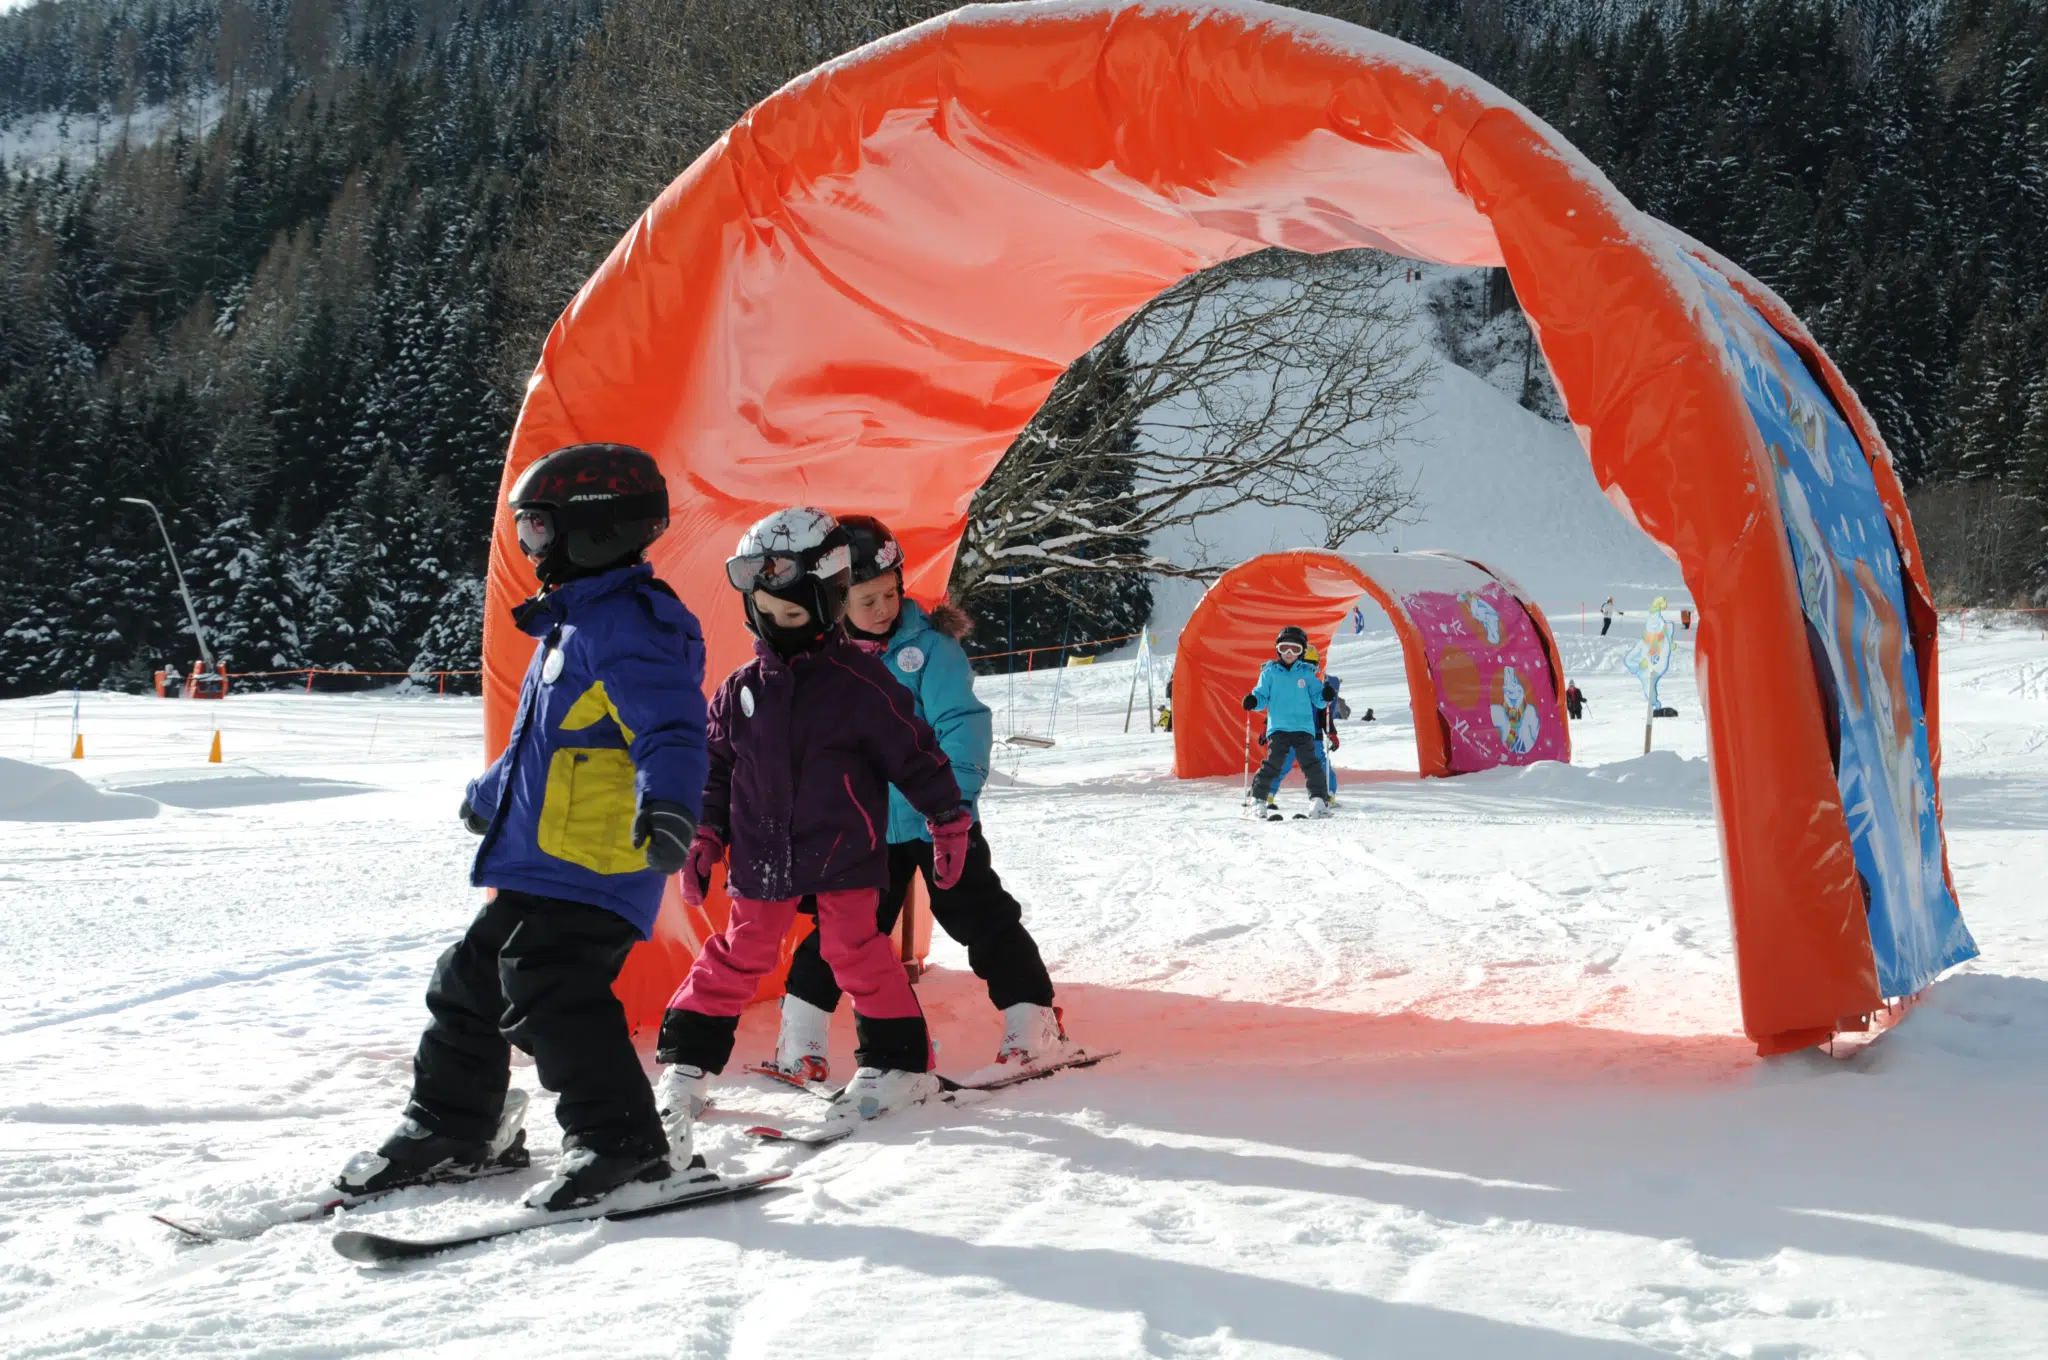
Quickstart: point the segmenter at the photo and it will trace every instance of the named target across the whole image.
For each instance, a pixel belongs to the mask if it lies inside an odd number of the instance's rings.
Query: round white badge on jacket
[[[896,658],[899,669],[906,673],[914,673],[920,670],[925,663],[925,655],[919,646],[906,646],[897,653]]]
[[[562,651],[557,647],[548,652],[542,668],[542,678],[545,683],[552,684],[559,680],[565,667],[565,659]]]
[[[753,716],[755,711],[755,699],[750,687],[743,684],[739,691],[739,701],[743,714],[749,718]]]

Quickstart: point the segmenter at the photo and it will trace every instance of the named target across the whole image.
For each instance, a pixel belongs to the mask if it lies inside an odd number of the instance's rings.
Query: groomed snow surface
[[[1331,823],[1241,821],[1238,779],[1174,782],[1166,736],[1122,728],[1130,662],[981,682],[1002,733],[1055,734],[1052,750],[1006,748],[985,807],[995,854],[1053,968],[1072,1033],[1123,1056],[967,1106],[914,1110],[821,1153],[750,1145],[746,1116],[790,1112],[790,1100],[727,1078],[703,1141],[716,1164],[795,1169],[787,1191],[661,1219],[551,1229],[395,1269],[363,1270],[329,1250],[333,1223],[280,1227],[249,1243],[187,1246],[147,1216],[171,1208],[228,1223],[321,1182],[389,1130],[405,1097],[428,970],[476,906],[454,808],[481,749],[475,700],[241,694],[222,704],[86,695],[86,761],[68,763],[70,695],[0,704],[0,753],[87,779],[54,782],[58,806],[96,817],[94,791],[151,801],[153,817],[1,822],[0,1353],[10,1356],[447,1354],[457,1356],[2033,1356],[2048,1333],[2048,1195],[2038,1165],[2048,1114],[2048,939],[2038,887],[2048,872],[2048,640],[1979,626],[1945,649],[1948,831],[1962,902],[1985,953],[1876,1044],[1847,1061],[1816,1052],[1760,1063],[1740,1036],[1699,709],[1683,655],[1646,760],[1640,696],[1619,665],[1627,624],[1604,641],[1560,620],[1565,657],[1591,698],[1574,764],[1418,782],[1395,642],[1372,632],[1334,649],[1350,701],[1382,721],[1347,728],[1341,812]],[[922,991],[949,1071],[986,1062],[999,1026],[957,948],[942,940]],[[544,1173],[415,1193],[346,1216],[347,1225],[402,1232],[444,1228],[504,1207]],[[549,1099],[521,1065],[542,1159],[556,1150]],[[740,1058],[768,1052],[775,1013],[758,1007],[742,1027]],[[834,1062],[851,1068],[851,1017],[840,1015]],[[227,763],[202,763],[217,721]]]

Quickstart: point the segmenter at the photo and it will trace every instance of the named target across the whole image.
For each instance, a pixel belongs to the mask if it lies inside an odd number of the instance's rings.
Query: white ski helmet
[[[790,646],[815,645],[842,617],[851,581],[851,550],[847,533],[830,513],[810,507],[790,507],[765,516],[746,531],[726,565],[729,584],[742,593],[750,629],[782,650]],[[760,616],[752,596],[756,590],[802,606],[811,614],[811,624],[802,630],[776,629]]]

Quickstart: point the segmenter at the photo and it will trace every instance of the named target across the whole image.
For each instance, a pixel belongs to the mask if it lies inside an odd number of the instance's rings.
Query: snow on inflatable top
[[[1809,1044],[1957,954],[1954,930],[1933,919],[1881,979],[1864,903],[1907,923],[1952,910],[1937,815],[1934,616],[1899,486],[1866,411],[1802,326],[1770,291],[1641,213],[1555,132],[1493,87],[1417,49],[1344,24],[1250,2],[1190,5],[1075,2],[962,9],[830,62],[764,100],[667,187],[578,294],[547,339],[507,455],[506,483],[546,451],[581,440],[629,441],[653,452],[670,478],[673,528],[652,554],[656,567],[705,622],[713,683],[747,654],[740,612],[719,568],[742,528],[770,508],[798,502],[882,516],[905,542],[914,594],[941,595],[974,493],[1068,365],[1147,300],[1189,273],[1269,245],[1314,252],[1369,246],[1437,262],[1506,266],[1602,488],[1680,566],[1703,617],[1699,641],[1746,1028],[1766,1051]],[[1820,434],[1816,401],[1865,465],[1837,499],[1861,535],[1808,551],[1780,511],[1788,477],[1805,465],[1765,439]],[[504,742],[530,645],[504,611],[534,586],[502,513],[494,540],[485,646],[487,727],[493,750]],[[679,923],[672,909],[621,991],[644,1016],[712,920]],[[1875,733],[1838,773],[1824,712]],[[1808,631],[1841,622],[1818,673]],[[1889,558],[1859,575],[1840,553]]]

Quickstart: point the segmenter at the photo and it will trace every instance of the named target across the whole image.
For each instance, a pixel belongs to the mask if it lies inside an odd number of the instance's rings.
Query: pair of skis
[[[355,1230],[338,1231],[332,1241],[337,1252],[353,1261],[372,1263],[415,1258],[556,1224],[600,1219],[625,1220],[656,1215],[753,1194],[789,1177],[790,1171],[782,1169],[741,1176],[725,1176],[699,1166],[659,1181],[630,1185],[590,1205],[561,1211],[513,1210],[502,1219],[443,1236],[408,1238]],[[317,1221],[338,1212],[382,1200],[410,1186],[359,1196],[337,1194],[299,1206],[252,1226],[223,1229],[187,1222],[160,1213],[150,1217],[194,1242],[207,1244],[251,1239],[275,1227]],[[503,1168],[439,1184],[460,1184],[522,1168]]]
[[[414,1259],[558,1224],[598,1220],[625,1221],[669,1213],[759,1193],[791,1177],[788,1168],[730,1177],[704,1168],[701,1163],[660,1181],[629,1185],[590,1205],[559,1211],[518,1209],[500,1219],[439,1236],[405,1237],[351,1229],[336,1232],[331,1242],[344,1258],[369,1265]],[[246,1228],[215,1229],[158,1214],[151,1217],[190,1240],[205,1243],[246,1240],[277,1226],[314,1221],[394,1195],[399,1188],[365,1195],[328,1194]],[[1092,1051],[1076,1047],[1062,1061],[971,1085],[940,1077],[941,1099],[950,1100],[962,1092],[997,1090],[1073,1068],[1091,1066],[1115,1055],[1118,1050]],[[821,1147],[848,1137],[866,1122],[857,1118],[786,1130],[756,1125],[747,1132],[766,1141]],[[828,1086],[789,1082],[828,1102],[839,1093]],[[495,1176],[523,1167],[490,1167],[453,1183]]]

